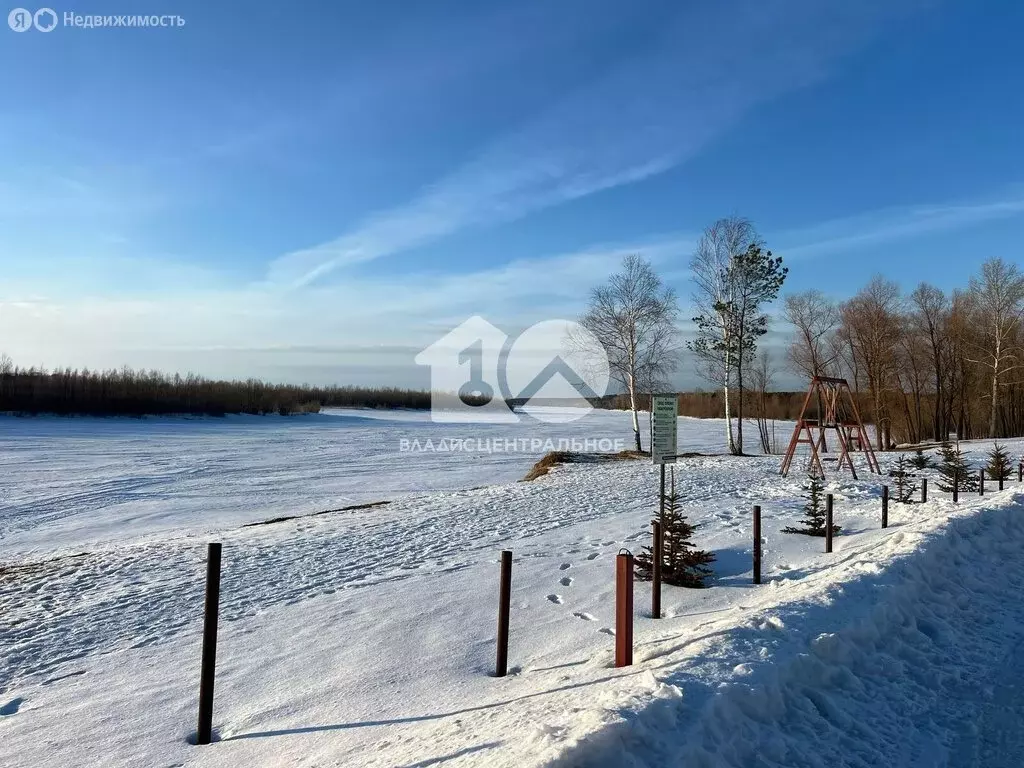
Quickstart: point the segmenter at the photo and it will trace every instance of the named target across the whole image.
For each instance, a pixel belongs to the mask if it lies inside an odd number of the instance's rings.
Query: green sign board
[[[652,459],[655,464],[675,463],[677,450],[677,434],[678,402],[677,395],[654,395],[652,406]]]

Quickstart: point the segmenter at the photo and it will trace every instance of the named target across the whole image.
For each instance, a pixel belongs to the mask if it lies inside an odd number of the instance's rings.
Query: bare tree
[[[980,334],[978,343],[974,344],[970,361],[982,365],[990,371],[991,396],[988,430],[989,437],[999,437],[997,430],[997,419],[999,412],[999,388],[1006,374],[1020,367],[1021,361],[1012,343],[1015,336],[1019,335],[1024,305],[1024,278],[1017,266],[996,258],[986,261],[982,266],[981,275],[970,280],[970,291],[977,305]]]
[[[739,453],[732,429],[730,393],[737,359],[740,353],[740,343],[732,310],[737,297],[737,287],[730,270],[735,259],[745,252],[750,245],[760,243],[759,237],[751,222],[745,218],[730,217],[717,220],[704,231],[690,263],[696,288],[692,298],[696,310],[697,338],[687,345],[698,359],[698,373],[708,381],[722,388],[724,400],[727,445],[731,454]]]
[[[933,377],[935,400],[933,416],[933,436],[935,440],[943,440],[949,435],[948,422],[944,421],[945,410],[944,401],[944,374],[943,363],[947,344],[948,300],[944,293],[939,289],[922,281],[910,296],[912,306],[911,319],[912,332],[926,340]]]
[[[900,296],[898,285],[877,274],[864,289],[842,305],[841,312],[844,334],[849,341],[851,351],[856,364],[863,370],[872,403],[876,430],[876,443],[879,451],[888,447],[889,423],[888,413],[885,406],[885,394],[894,383],[895,350],[901,329],[899,320]]]
[[[642,450],[638,412],[638,394],[651,392],[664,385],[667,377],[678,365],[678,331],[675,324],[679,310],[675,291],[665,286],[648,261],[636,254],[624,257],[621,272],[611,276],[606,284],[592,290],[587,310],[580,319],[579,323],[597,338],[607,353],[611,377],[624,387],[629,397],[636,451]],[[579,348],[584,346],[570,337],[569,344]]]
[[[839,353],[830,342],[830,338],[839,322],[838,307],[819,290],[810,290],[786,296],[783,311],[783,318],[794,326],[794,337],[787,351],[787,357],[794,370],[810,378],[829,375],[830,369]]]
[[[771,432],[768,426],[768,391],[773,384],[776,369],[767,350],[761,350],[753,359],[751,367],[751,381],[756,394],[755,403],[755,412],[758,428],[761,447],[764,454],[771,454],[775,452],[774,429],[774,419]]]
[[[839,311],[835,304],[819,291],[814,289],[786,296],[783,311],[783,318],[795,327],[793,338],[787,350],[787,357],[793,369],[811,379],[815,377],[828,375],[840,354],[840,349],[834,342],[833,336],[839,321]],[[816,404],[819,418],[822,410],[819,393]]]

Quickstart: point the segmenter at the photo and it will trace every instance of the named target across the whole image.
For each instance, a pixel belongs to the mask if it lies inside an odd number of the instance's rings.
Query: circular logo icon
[[[53,30],[57,25],[57,16],[54,10],[49,8],[41,8],[35,12],[33,19],[34,24],[37,29],[42,32],[48,32]]]
[[[8,19],[8,24],[11,29],[17,32],[24,32],[31,28],[33,24],[33,15],[29,10],[22,8],[15,8],[9,12]]]
[[[550,320],[536,323],[517,337],[509,350],[504,369],[505,381],[510,396],[525,401],[530,416],[547,423],[564,423],[580,419],[592,410],[589,398],[604,396],[609,380],[609,363],[606,351],[594,334],[576,322],[565,320]]]

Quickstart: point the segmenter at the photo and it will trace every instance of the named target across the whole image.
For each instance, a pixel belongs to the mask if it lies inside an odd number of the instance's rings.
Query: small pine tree
[[[958,444],[954,445],[947,440],[942,443],[940,449],[940,464],[938,468],[940,476],[937,484],[940,491],[949,492],[953,490],[955,478],[959,492],[978,491],[977,477],[966,464]]]
[[[910,459],[910,463],[913,468],[917,470],[923,470],[931,468],[935,466],[931,458],[925,455],[922,449],[917,449],[914,456]]]
[[[910,503],[913,495],[917,490],[918,486],[909,476],[908,468],[910,464],[902,453],[898,458],[894,467],[890,470],[889,475],[894,478],[895,492],[895,500],[901,503]]]
[[[811,472],[809,476],[809,483],[805,487],[807,501],[804,507],[804,527],[785,527],[781,532],[816,536],[826,536],[826,515],[823,494],[824,486],[823,479],[817,472]],[[834,536],[842,529],[838,526],[833,524],[832,531]]]
[[[713,573],[707,566],[716,559],[713,553],[696,549],[690,540],[696,528],[680,512],[675,486],[674,468],[673,467],[670,492],[666,494],[664,514],[661,519],[663,544],[662,561],[662,579],[664,583],[676,586],[698,588],[706,586],[704,580]],[[653,579],[653,551],[651,547],[643,547],[643,551],[636,557],[636,576],[640,581]]]
[[[1010,479],[1012,468],[1010,457],[1008,451],[996,442],[988,457],[988,463],[985,469],[986,477],[996,481]]]

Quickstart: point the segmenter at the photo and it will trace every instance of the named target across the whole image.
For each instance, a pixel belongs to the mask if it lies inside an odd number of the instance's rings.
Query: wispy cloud
[[[732,126],[755,106],[825,77],[838,59],[861,45],[892,11],[890,4],[871,3],[824,4],[810,0],[793,0],[769,5],[740,3],[706,4],[681,11],[647,50],[623,62],[607,75],[567,96],[562,102],[484,148],[475,158],[435,183],[406,204],[376,214],[334,240],[284,255],[269,266],[268,279],[277,284],[300,286],[315,283],[339,268],[373,260],[427,243],[464,229],[516,219],[535,211],[658,174],[682,162]]]
[[[778,244],[777,250],[789,260],[811,258],[892,241],[965,228],[987,222],[1024,216],[1024,194],[1003,199],[947,204],[889,208],[833,220],[795,231],[780,233],[775,239]]]
[[[330,359],[332,375],[344,379],[345,365],[369,365],[372,360],[402,361],[411,368],[414,354],[472,314],[483,313],[510,333],[541,320],[572,317],[580,311],[589,287],[616,268],[625,254],[640,251],[659,264],[677,260],[693,246],[686,240],[662,239],[595,247],[576,252],[514,261],[503,265],[459,274],[402,273],[389,276],[362,276],[338,284],[285,292],[264,285],[234,286],[224,275],[157,261],[134,263],[135,270],[150,269],[150,283],[163,287],[163,291],[122,293],[83,281],[71,266],[58,278],[0,286],[0,322],[6,331],[2,349],[24,364],[108,366],[149,365],[160,359],[222,375],[244,376],[288,363],[301,369]],[[178,273],[190,275],[187,280],[171,280]]]

